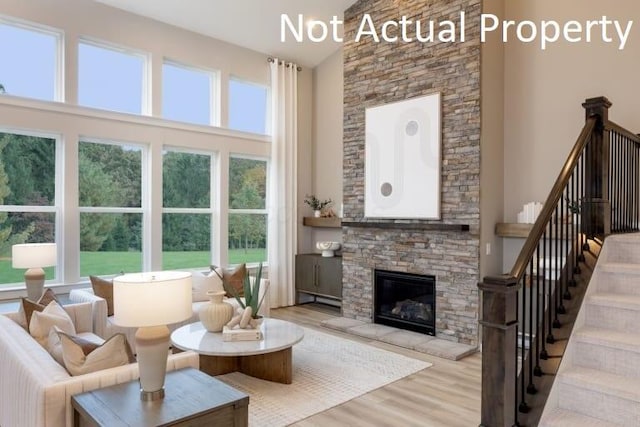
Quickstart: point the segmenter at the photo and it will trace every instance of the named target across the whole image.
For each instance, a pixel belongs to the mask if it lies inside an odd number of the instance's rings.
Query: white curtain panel
[[[294,263],[297,244],[297,74],[297,64],[283,62],[276,58],[271,64],[272,114],[272,144],[269,189],[268,258],[270,286],[269,295],[272,308],[293,305],[295,301],[294,273],[295,269]]]

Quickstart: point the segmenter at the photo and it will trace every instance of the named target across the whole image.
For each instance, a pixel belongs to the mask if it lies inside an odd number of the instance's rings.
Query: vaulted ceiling
[[[306,40],[301,43],[288,36],[285,42],[280,41],[281,14],[286,14],[296,22],[299,14],[303,14],[305,21],[312,19],[321,20],[328,23],[334,15],[341,19],[344,11],[357,0],[134,0],[95,0],[102,3],[163,22],[270,55],[293,61],[308,67],[314,67],[338,49],[340,45],[328,37],[326,41],[317,43]]]

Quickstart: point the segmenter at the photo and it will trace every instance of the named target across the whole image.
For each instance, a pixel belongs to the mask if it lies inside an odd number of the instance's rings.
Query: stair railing
[[[538,393],[538,378],[544,374],[540,361],[550,357],[547,346],[556,342],[553,330],[562,326],[559,315],[566,313],[565,302],[572,298],[572,287],[576,286],[575,275],[580,273],[580,262],[584,261],[583,250],[588,249],[590,239],[600,241],[613,232],[638,231],[640,208],[638,193],[640,189],[640,137],[607,120],[611,103],[604,97],[587,99],[583,106],[586,111],[586,122],[558,176],[529,235],[510,272],[504,275],[484,278],[478,287],[481,291],[482,363],[481,426],[491,427],[519,425],[519,416],[532,410],[528,402],[531,396]]]

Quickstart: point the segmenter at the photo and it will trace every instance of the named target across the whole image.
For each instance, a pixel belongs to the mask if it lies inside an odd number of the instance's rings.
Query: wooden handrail
[[[636,135],[619,125],[609,120],[605,124],[605,129],[609,131],[614,131],[631,140],[635,143],[640,145],[640,136]]]
[[[558,176],[542,209],[510,273],[510,275],[518,280],[522,278],[529,262],[533,256],[547,225],[551,220],[555,209],[557,205],[577,163],[589,140],[598,120],[597,117],[590,117],[586,122],[576,142]]]

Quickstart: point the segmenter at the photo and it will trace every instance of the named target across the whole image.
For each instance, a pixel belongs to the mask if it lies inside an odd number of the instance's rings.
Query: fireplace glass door
[[[374,289],[374,322],[403,329],[419,332],[435,336],[435,276],[413,274],[375,270]]]

